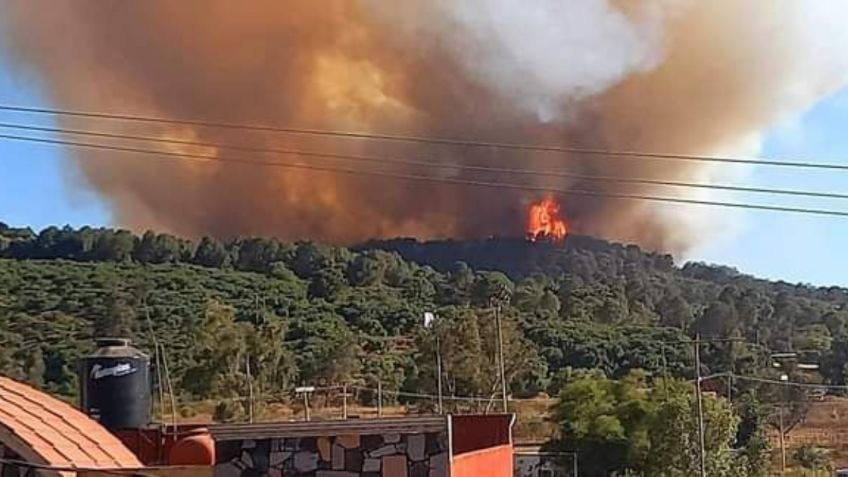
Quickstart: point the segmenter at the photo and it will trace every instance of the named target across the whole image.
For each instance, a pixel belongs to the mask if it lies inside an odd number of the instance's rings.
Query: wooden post
[[[342,416],[344,420],[348,420],[348,412],[347,397],[348,397],[346,384],[343,384],[342,389],[342,395],[343,399],[342,404]]]
[[[378,382],[378,417],[383,417],[383,405],[382,388],[382,384],[381,380],[379,381]]]

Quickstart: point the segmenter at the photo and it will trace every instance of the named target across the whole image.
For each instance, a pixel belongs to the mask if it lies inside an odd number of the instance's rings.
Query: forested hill
[[[585,236],[569,235],[563,245],[546,241],[531,242],[521,238],[493,238],[478,240],[459,240],[419,241],[413,238],[404,238],[369,241],[357,249],[378,249],[396,252],[406,259],[417,263],[429,265],[441,271],[448,271],[459,261],[465,262],[472,268],[480,270],[499,270],[515,280],[536,274],[555,276],[574,271],[575,266],[591,269],[608,266],[611,273],[617,274],[616,267],[625,262],[640,261],[645,267],[671,271],[675,265],[671,255],[642,251],[637,245],[623,245]],[[598,264],[597,259],[608,262]]]
[[[501,271],[514,280],[537,275],[556,277],[568,274],[603,280],[610,277],[626,275],[630,272],[645,271],[676,275],[680,278],[696,279],[722,286],[733,285],[773,295],[784,292],[794,295],[842,304],[848,303],[848,289],[841,287],[821,287],[760,279],[741,273],[733,267],[692,262],[677,267],[671,255],[645,251],[634,245],[624,245],[586,236],[569,235],[564,244],[545,242],[532,242],[522,239],[506,239],[419,241],[413,238],[370,241],[356,249],[361,250],[382,250],[399,253],[404,259],[420,264],[431,266],[440,271],[448,272],[459,262],[463,262],[473,269]]]
[[[75,393],[74,360],[92,348],[92,336],[129,335],[149,351],[154,333],[168,350],[173,375],[183,400],[231,397],[247,393],[244,361],[249,359],[262,394],[269,395],[302,383],[382,385],[386,390],[433,391],[433,331],[422,326],[422,313],[436,311],[450,393],[460,395],[487,395],[497,387],[490,369],[495,369],[493,310],[498,306],[504,314],[507,367],[513,394],[555,393],[572,368],[597,368],[614,377],[636,368],[661,373],[664,349],[669,372],[686,377],[692,371],[687,349],[662,344],[694,335],[743,338],[755,345],[716,345],[704,350],[709,371],[734,371],[743,375],[764,373],[768,351],[803,350],[821,363],[824,380],[844,384],[843,363],[848,362],[848,293],[842,288],[819,288],[753,279],[726,268],[693,263],[678,268],[670,257],[584,237],[570,237],[565,246],[512,240],[418,243],[407,240],[376,242],[353,249],[304,242],[286,243],[266,238],[246,238],[223,242],[208,238],[194,242],[150,231],[139,237],[124,230],[49,228],[37,233],[0,224],[0,373],[16,376],[68,395]]]

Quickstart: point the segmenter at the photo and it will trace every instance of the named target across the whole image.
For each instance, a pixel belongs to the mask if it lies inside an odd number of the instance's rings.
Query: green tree
[[[520,310],[526,312],[533,312],[541,306],[541,302],[545,292],[544,284],[540,281],[532,279],[526,279],[516,286],[513,296],[513,305]]]
[[[751,477],[761,477],[767,475],[771,448],[767,433],[767,411],[757,398],[754,392],[747,392],[735,400],[735,407],[739,412],[740,422],[737,429],[736,442],[736,447],[741,449],[738,465],[744,469],[744,475]]]
[[[92,254],[92,259],[100,261],[127,262],[132,259],[132,253],[135,247],[135,238],[130,231],[123,230],[101,230],[98,235],[94,243]]]
[[[651,387],[646,381],[643,373],[635,372],[620,380],[609,379],[598,373],[578,375],[567,381],[563,387],[553,413],[561,428],[561,444],[566,450],[578,452],[581,457],[581,475],[604,476],[614,472],[631,472],[654,476],[677,477],[697,475],[699,470],[699,442],[697,422],[697,409],[691,384],[684,381],[672,380]],[[705,395],[704,408],[706,463],[707,474],[713,476],[731,476],[734,469],[732,445],[735,439],[737,419],[729,405],[725,401]]]
[[[118,290],[112,290],[106,307],[100,315],[96,317],[93,326],[93,333],[95,337],[132,337],[136,316],[136,312],[135,307],[130,304],[128,297]]]
[[[190,368],[181,382],[182,387],[194,394],[200,396],[229,397],[241,397],[247,395],[247,385],[245,373],[245,354],[247,350],[247,336],[250,324],[236,322],[234,309],[215,300],[209,300],[205,307],[203,320],[194,337],[194,345],[197,349],[197,363]]]
[[[447,305],[452,305],[465,306],[469,304],[471,297],[471,291],[475,281],[474,273],[466,263],[462,261],[456,261],[452,266],[449,272],[446,282],[439,292],[442,296],[441,302]]]
[[[287,331],[287,325],[284,320],[276,316],[269,316],[259,325],[251,328],[247,331],[245,351],[250,362],[255,386],[258,393],[264,396],[279,396],[291,389],[297,374],[297,369],[294,354],[284,341]]]
[[[203,237],[199,243],[193,257],[192,262],[201,266],[219,268],[227,265],[230,259],[229,255],[223,244],[211,237]]]
[[[274,262],[280,261],[288,257],[289,249],[285,247],[276,239],[260,238],[252,238],[239,241],[237,256],[235,260],[235,267],[240,270],[260,272],[268,272]]]
[[[377,250],[369,250],[356,255],[350,264],[347,272],[350,283],[355,286],[369,286],[385,284],[392,286],[397,286],[410,277],[410,267],[395,254]]]
[[[341,271],[336,268],[324,269],[315,273],[310,280],[307,289],[308,293],[311,298],[321,298],[329,300],[333,300],[339,292],[340,292],[347,286]]]
[[[731,329],[737,322],[737,317],[735,309],[732,305],[720,300],[714,301],[696,321],[694,326],[696,332],[705,337],[720,337],[727,336]]]
[[[320,386],[337,385],[348,383],[353,384],[361,366],[359,358],[360,347],[355,335],[340,317],[331,313],[319,312],[311,315],[306,319],[295,324],[288,337],[296,342],[296,355],[300,372],[299,379],[301,383]]]
[[[687,329],[693,321],[693,312],[688,302],[677,293],[671,293],[666,296],[658,305],[657,311],[660,316],[661,324],[665,326],[676,327],[682,329]]]
[[[698,475],[700,466],[700,446],[697,422],[698,412],[691,383],[680,380],[673,380],[651,389],[651,399],[657,403],[649,427],[651,450],[645,466],[646,474],[667,477],[680,477]],[[708,476],[730,476],[735,474],[733,446],[736,438],[738,419],[728,403],[724,400],[707,395],[703,398],[705,467]]]
[[[23,353],[23,361],[24,377],[26,381],[38,387],[42,387],[44,384],[44,374],[46,369],[43,352],[40,347],[36,346],[31,348],[25,353]]]
[[[435,372],[436,334],[439,338],[439,348],[443,365],[443,381],[446,394],[496,397],[501,390],[497,363],[498,357],[495,321],[490,310],[476,311],[472,309],[449,307],[438,310],[438,318],[432,330],[419,330],[417,340],[419,371],[422,376],[421,384],[429,393],[436,390]],[[506,316],[502,319],[502,334],[506,381],[509,385],[509,391],[526,394],[536,392],[543,387],[546,368],[531,342],[524,337],[513,318]]]
[[[474,303],[479,306],[490,306],[501,305],[510,301],[514,290],[514,286],[507,276],[499,272],[480,272],[474,283],[471,295]]]
[[[174,236],[169,234],[158,234],[151,231],[146,231],[136,245],[135,249],[133,253],[133,258],[140,263],[148,263],[157,264],[177,262],[187,259],[191,256],[191,246],[187,241],[181,240]]]
[[[792,455],[794,462],[803,468],[814,471],[823,470],[830,470],[832,466],[830,453],[828,449],[810,444],[806,444],[797,448]]]
[[[555,420],[559,423],[564,446],[566,450],[579,453],[581,462],[581,476],[606,476],[612,472],[629,470],[640,471],[644,466],[650,447],[647,437],[652,404],[647,398],[647,392],[640,376],[635,375],[623,380],[612,380],[597,374],[582,374],[567,382],[561,391],[554,412]]]

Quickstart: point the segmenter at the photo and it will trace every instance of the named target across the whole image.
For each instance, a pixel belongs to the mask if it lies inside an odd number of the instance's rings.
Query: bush
[[[810,444],[806,444],[796,449],[793,453],[793,458],[794,462],[805,469],[818,470],[831,469],[831,465],[830,450]]]

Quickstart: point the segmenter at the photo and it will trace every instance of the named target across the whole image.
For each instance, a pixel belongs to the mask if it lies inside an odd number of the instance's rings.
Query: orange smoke
[[[527,236],[530,241],[536,241],[542,239],[546,239],[557,242],[563,241],[568,232],[568,227],[564,219],[560,217],[560,205],[553,197],[550,196],[530,205],[528,211]]]
[[[21,73],[20,84],[34,84],[52,107],[193,120],[426,137],[457,138],[514,143],[697,154],[750,154],[760,131],[848,84],[847,2],[843,0],[796,1],[680,0],[539,0],[535,2],[428,0],[256,0],[238,3],[231,0],[110,2],[107,9],[100,0],[50,0],[0,0],[0,56]],[[420,164],[238,153],[212,147],[202,152],[183,147],[168,151],[307,165],[313,168],[263,167],[230,161],[179,161],[138,155],[68,148],[70,176],[108,200],[114,224],[138,231],[150,228],[193,237],[267,235],[290,240],[310,239],[343,244],[388,237],[462,238],[523,235],[525,207],[540,190],[592,190],[594,195],[569,195],[568,220],[573,231],[677,253],[721,230],[726,217],[706,214],[710,209],[608,199],[607,194],[631,194],[708,198],[706,194],[660,186],[602,183],[563,176],[517,175],[509,170],[522,169],[670,181],[707,182],[718,170],[689,161],[643,160],[589,155],[335,138],[181,125],[56,118],[61,127],[261,148],[404,159]],[[524,184],[528,190],[470,186],[469,182]]]

